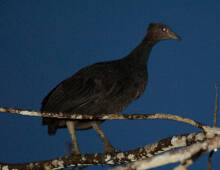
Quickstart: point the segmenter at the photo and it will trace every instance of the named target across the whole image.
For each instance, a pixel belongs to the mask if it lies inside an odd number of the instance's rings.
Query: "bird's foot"
[[[74,155],[81,155],[80,151],[78,150],[73,150],[72,153]]]
[[[110,153],[111,154],[112,153],[116,153],[121,151],[116,149],[112,146],[107,146],[104,148],[104,152],[105,154]]]

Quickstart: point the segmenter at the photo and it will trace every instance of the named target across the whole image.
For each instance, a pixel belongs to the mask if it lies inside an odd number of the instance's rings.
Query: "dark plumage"
[[[123,58],[118,60],[93,64],[81,69],[71,77],[63,81],[54,88],[45,98],[42,103],[41,111],[50,112],[54,112],[77,113],[82,114],[86,113],[91,114],[106,114],[110,113],[114,114],[118,114],[129,105],[128,104],[140,97],[144,91],[146,86],[148,77],[147,66],[149,55],[153,46],[160,40],[173,39],[178,40],[179,38],[176,34],[172,32],[168,26],[158,23],[151,23],[148,28],[148,32],[142,41],[130,54]],[[48,126],[48,134],[55,134],[58,128],[64,128],[68,127],[74,144],[74,149],[75,153],[80,153],[79,150],[75,135],[75,130],[80,130],[94,128],[103,140],[104,144],[104,152],[112,152],[114,149],[100,128],[100,123],[103,121],[95,121],[63,120],[51,118],[43,118],[43,124]]]

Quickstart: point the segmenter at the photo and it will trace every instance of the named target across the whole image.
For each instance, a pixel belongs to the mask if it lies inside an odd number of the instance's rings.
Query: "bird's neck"
[[[150,37],[146,36],[142,41],[129,55],[125,57],[125,60],[128,60],[130,64],[131,62],[135,65],[138,66],[142,65],[146,66],[147,63],[149,58],[150,53],[153,47],[153,46],[158,42],[154,40]]]

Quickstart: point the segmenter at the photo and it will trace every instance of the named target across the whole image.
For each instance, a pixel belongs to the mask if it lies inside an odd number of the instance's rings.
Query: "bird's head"
[[[153,41],[158,42],[156,41],[171,39],[180,40],[181,38],[177,35],[166,25],[159,23],[151,23],[148,28],[147,32],[147,37],[151,39]]]

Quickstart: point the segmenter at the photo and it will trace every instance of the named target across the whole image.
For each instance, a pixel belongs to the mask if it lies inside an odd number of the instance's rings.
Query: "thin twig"
[[[214,117],[213,121],[213,125],[215,128],[217,124],[217,120],[218,106],[218,87],[215,83],[216,95],[215,102]],[[211,151],[208,157],[208,170],[211,170],[211,165],[212,157],[214,153],[214,151]]]
[[[52,118],[71,119],[75,119],[80,120],[84,119],[89,120],[126,120],[124,119],[132,120],[137,119],[135,120],[152,119],[159,119],[172,120],[184,123],[189,124],[196,127],[201,129],[205,129],[207,126],[199,122],[186,118],[184,118],[180,116],[168,114],[159,113],[151,114],[105,114],[88,114],[60,113],[55,113],[41,112],[26,110],[14,108],[0,107],[0,112],[8,112],[10,113],[28,116],[48,117]]]
[[[211,170],[211,166],[212,168],[211,164],[212,156],[214,153],[214,151],[211,151],[208,157],[208,170]]]
[[[215,127],[217,123],[217,119],[218,107],[218,87],[215,83],[216,94],[215,103],[214,119],[213,124]]]

